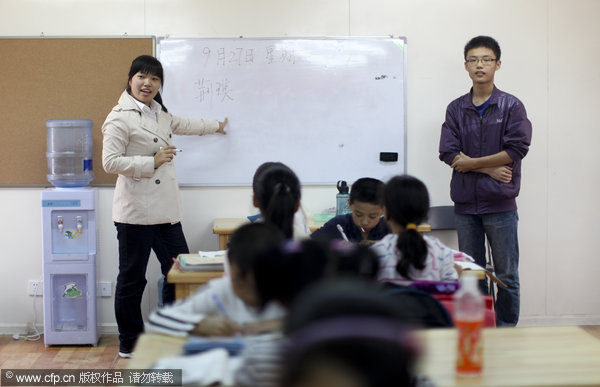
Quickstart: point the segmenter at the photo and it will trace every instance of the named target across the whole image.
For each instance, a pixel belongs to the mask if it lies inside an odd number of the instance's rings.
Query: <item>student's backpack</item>
[[[399,312],[404,315],[407,323],[419,327],[430,328],[454,327],[452,317],[448,311],[434,296],[427,292],[410,286],[402,286],[384,282],[382,292],[382,297],[386,297],[396,302],[399,307]]]

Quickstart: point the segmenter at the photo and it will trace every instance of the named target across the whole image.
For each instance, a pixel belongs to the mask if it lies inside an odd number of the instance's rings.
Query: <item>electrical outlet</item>
[[[39,280],[29,280],[28,283],[28,295],[36,296],[40,296],[43,295],[43,281]]]
[[[111,282],[98,282],[97,285],[97,294],[98,294],[102,297],[111,297],[112,295],[112,286]]]

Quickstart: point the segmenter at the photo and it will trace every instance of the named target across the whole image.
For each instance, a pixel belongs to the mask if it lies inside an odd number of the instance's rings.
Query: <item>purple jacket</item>
[[[473,105],[471,92],[451,102],[447,107],[446,118],[441,130],[439,158],[449,165],[460,151],[470,157],[480,157],[506,151],[512,160],[512,182],[503,184],[485,174],[474,172],[463,173],[453,170],[451,185],[451,197],[455,204],[455,212],[461,214],[485,214],[517,210],[516,199],[519,193],[521,176],[521,161],[528,152],[532,134],[532,126],[527,117],[525,106],[514,96],[494,88],[489,105],[481,118]]]

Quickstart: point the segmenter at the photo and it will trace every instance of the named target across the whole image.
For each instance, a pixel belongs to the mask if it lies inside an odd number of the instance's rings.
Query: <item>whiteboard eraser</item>
[[[398,153],[396,152],[380,152],[380,159],[378,160],[385,162],[397,162],[398,160]]]

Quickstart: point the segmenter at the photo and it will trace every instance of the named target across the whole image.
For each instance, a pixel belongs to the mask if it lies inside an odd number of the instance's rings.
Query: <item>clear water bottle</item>
[[[93,171],[92,128],[93,124],[91,120],[87,119],[67,119],[63,120],[49,120],[46,122],[47,132],[47,178],[50,183],[57,187],[83,187],[88,185],[92,180],[94,176]]]
[[[351,212],[349,205],[349,188],[346,181],[340,180],[337,184],[338,193],[336,195],[336,215],[341,215],[346,214]]]
[[[485,310],[485,306],[483,297],[478,287],[478,281],[475,275],[463,274],[461,277],[461,284],[460,289],[454,294],[454,317],[456,328],[458,332],[457,361],[456,370],[459,375],[474,376],[481,374],[483,364],[483,349],[482,332],[484,324]]]

